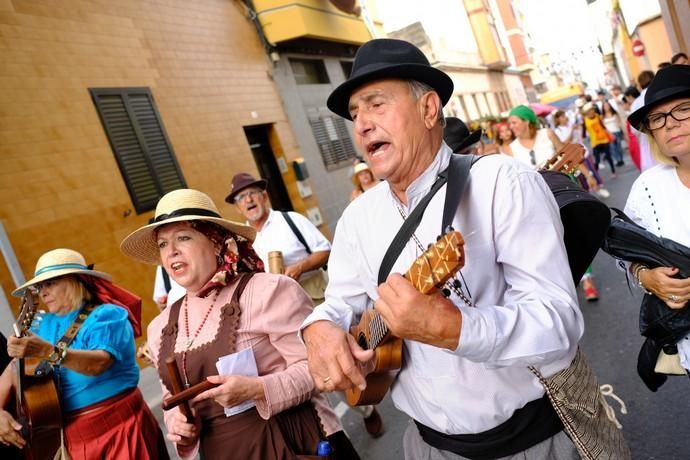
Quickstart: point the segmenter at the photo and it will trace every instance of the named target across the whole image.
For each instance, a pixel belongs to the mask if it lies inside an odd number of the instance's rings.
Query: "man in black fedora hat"
[[[422,52],[409,42],[391,39],[374,39],[358,50],[350,77],[332,92],[326,104],[333,112],[353,122],[354,139],[376,177],[386,181],[351,203],[345,210],[337,226],[329,264],[330,279],[324,302],[302,324],[302,335],[308,350],[309,367],[317,387],[324,392],[366,387],[363,369],[374,354],[364,349],[347,332],[365,310],[375,308],[392,334],[403,339],[403,365],[391,387],[393,403],[412,418],[403,440],[406,459],[519,458],[578,458],[574,444],[569,440],[538,379],[527,368],[531,366],[548,377],[570,366],[584,328],[563,242],[563,229],[555,199],[541,176],[503,155],[487,155],[471,167],[466,187],[452,219],[452,227],[464,234],[466,265],[436,292],[423,296],[402,274],[441,232],[446,186],[442,185],[428,203],[416,229],[393,256],[392,274],[379,273],[385,253],[407,217],[426,197],[451,160],[452,150],[443,140],[444,117],[441,109],[453,93],[453,81],[443,72],[431,66]]]
[[[461,154],[470,153],[472,149],[481,139],[482,133],[481,129],[470,131],[465,122],[458,118],[454,117],[447,117],[445,126],[443,130],[443,140],[451,149],[455,153]]]

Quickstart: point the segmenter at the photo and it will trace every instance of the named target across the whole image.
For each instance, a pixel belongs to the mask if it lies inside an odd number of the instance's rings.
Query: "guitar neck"
[[[425,295],[429,294],[437,288],[445,284],[448,279],[464,265],[464,241],[460,233],[456,231],[450,231],[443,235],[422,254],[418,257],[409,269],[403,276],[421,293]],[[366,313],[362,320],[369,319],[367,324],[369,337],[368,344],[370,349],[374,349],[384,341],[390,335],[390,331],[378,312],[374,310]]]

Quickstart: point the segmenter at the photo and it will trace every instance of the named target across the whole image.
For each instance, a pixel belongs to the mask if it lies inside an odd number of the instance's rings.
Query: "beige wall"
[[[654,72],[658,71],[658,64],[662,62],[669,62],[673,54],[669,41],[669,37],[662,18],[658,18],[638,26],[637,33],[645,48],[646,59]],[[643,57],[637,59],[645,59],[644,55]],[[640,66],[644,69],[647,66]]]
[[[39,254],[59,246],[80,250],[99,269],[113,274],[115,281],[144,297],[146,321],[156,312],[151,299],[154,268],[134,262],[120,254],[119,243],[125,235],[148,221],[153,212],[137,216],[87,88],[94,87],[150,87],[160,113],[188,186],[210,193],[222,212],[240,218],[223,200],[233,174],[241,170],[256,173],[256,167],[241,126],[274,123],[271,137],[277,154],[284,155],[288,161],[300,156],[274,84],[269,77],[269,65],[254,29],[237,2],[226,0],[102,0],[20,1],[0,0],[0,215],[26,277],[30,277]],[[285,177],[292,200],[298,210],[315,204],[300,202],[291,170]],[[4,263],[0,263],[0,282],[7,295],[14,287]]]

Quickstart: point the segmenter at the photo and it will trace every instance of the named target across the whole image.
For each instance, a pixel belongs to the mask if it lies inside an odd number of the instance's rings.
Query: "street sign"
[[[639,57],[644,55],[645,53],[645,49],[644,45],[640,39],[636,38],[632,40],[632,49],[633,55]]]

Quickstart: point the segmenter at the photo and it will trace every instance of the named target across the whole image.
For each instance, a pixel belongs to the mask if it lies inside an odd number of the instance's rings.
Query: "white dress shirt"
[[[624,211],[632,220],[657,236],[667,238],[686,246],[690,247],[690,189],[683,184],[678,176],[676,168],[672,166],[659,164],[644,172],[637,178],[633,184],[625,206]],[[681,365],[686,369],[690,369],[690,334],[677,344]]]
[[[505,155],[490,155],[481,159],[472,167],[468,184],[452,225],[462,233],[465,241],[466,264],[462,271],[475,307],[468,307],[454,294],[450,297],[463,314],[458,349],[451,351],[412,341],[405,341],[403,367],[392,387],[392,399],[398,408],[425,425],[448,434],[478,433],[492,428],[505,421],[519,408],[543,395],[544,389],[526,366],[534,365],[547,377],[569,366],[584,328],[563,242],[563,229],[555,199],[540,175]],[[439,173],[448,166],[451,150],[444,143],[433,164],[406,189],[409,206],[402,205],[383,181],[347,207],[337,226],[329,264],[330,279],[325,300],[303,323],[302,328],[317,320],[328,319],[347,330],[365,309],[371,308],[378,297],[377,276],[383,256],[403,221],[398,205],[408,214],[428,192]],[[422,222],[415,233],[424,247],[440,235],[445,185],[429,203]],[[412,239],[405,247],[393,268],[393,272],[405,273],[421,251]]]
[[[292,265],[305,258],[310,254],[299,240],[281,213],[270,209],[268,217],[261,230],[257,231],[253,247],[263,262],[266,270],[268,270],[269,264],[268,253],[274,251],[282,251],[284,267]],[[304,216],[295,212],[288,212],[291,218],[307,243],[312,252],[327,251],[331,249],[330,243],[318,229]],[[318,273],[318,269],[303,273],[300,277],[301,282]]]

